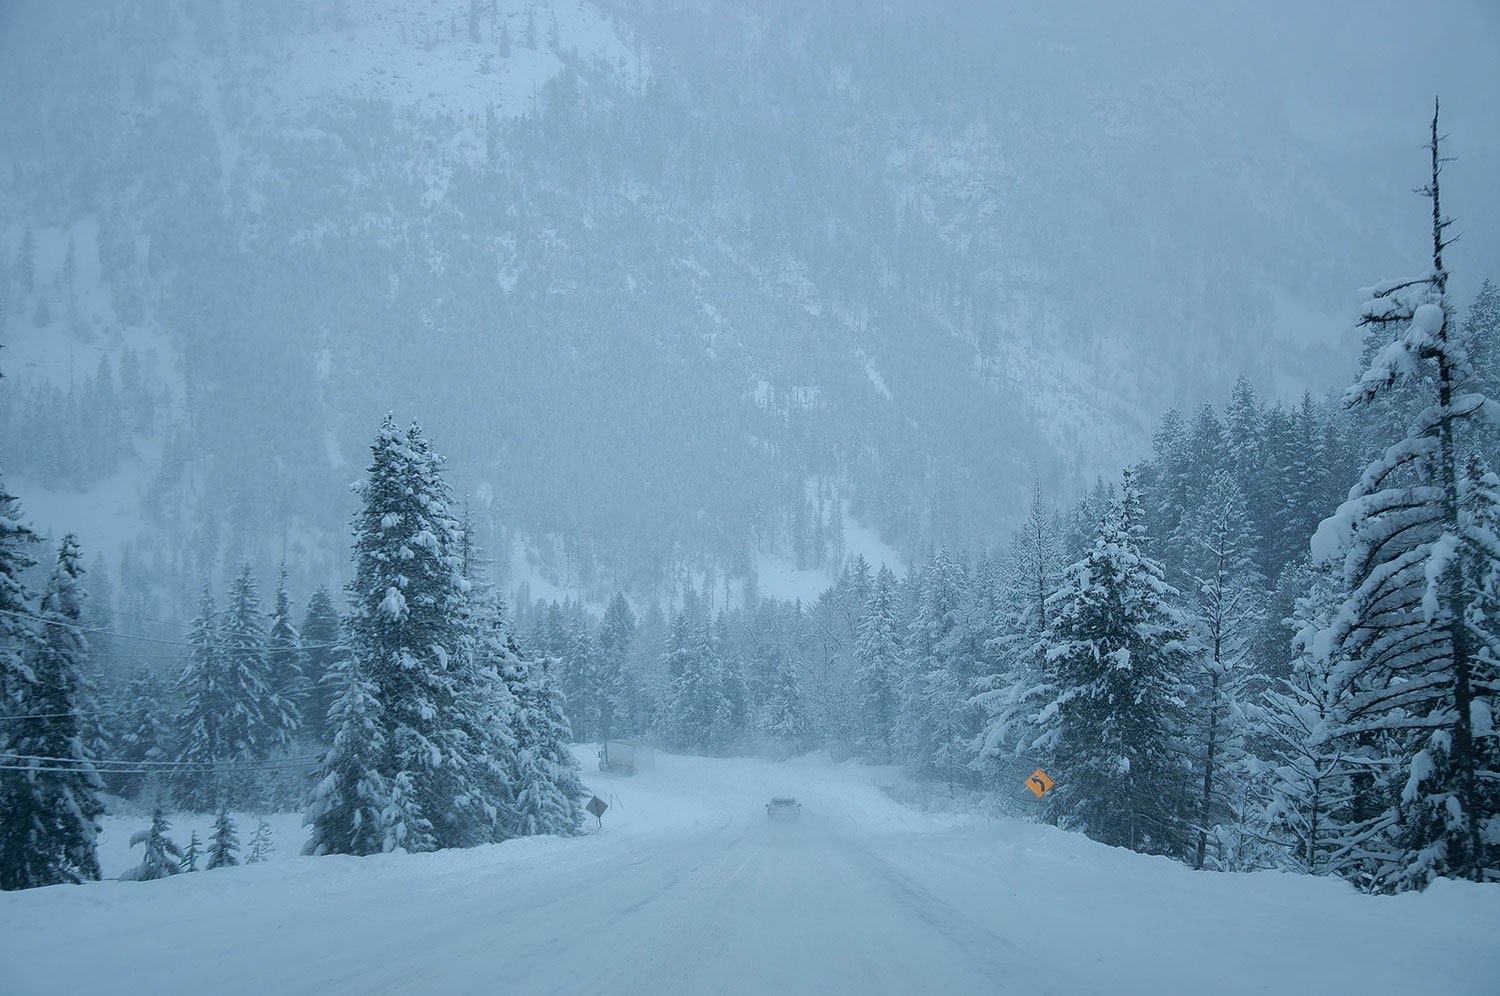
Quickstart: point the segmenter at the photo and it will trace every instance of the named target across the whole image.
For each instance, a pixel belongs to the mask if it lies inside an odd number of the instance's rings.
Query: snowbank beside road
[[[600,774],[587,748],[579,750],[587,786],[611,804],[599,829],[577,838],[530,838],[471,850],[361,858],[294,856],[287,829],[271,862],[144,883],[105,883],[0,894],[0,960],[6,994],[105,992],[319,993],[796,993],[963,992],[1149,993],[1490,994],[1495,991],[1494,937],[1500,936],[1500,888],[1442,881],[1420,896],[1367,897],[1338,881],[1282,874],[1222,875],[1095,844],[1083,837],[1023,821],[926,814],[900,807],[879,786],[900,780],[898,771],[805,758],[783,763],[662,756],[635,777]],[[794,795],[804,806],[797,823],[767,823],[763,805],[773,795]]]

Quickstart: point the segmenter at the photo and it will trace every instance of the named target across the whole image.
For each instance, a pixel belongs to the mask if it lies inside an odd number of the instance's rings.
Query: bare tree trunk
[[[1454,670],[1454,719],[1452,756],[1467,830],[1467,867],[1462,870],[1475,881],[1483,881],[1482,847],[1478,816],[1479,796],[1471,712],[1472,706],[1471,663],[1466,619],[1468,602],[1460,569],[1450,568],[1444,586],[1449,615],[1448,626]],[[1456,536],[1459,530],[1456,444],[1451,406],[1457,371],[1453,370],[1447,349],[1439,353],[1439,406],[1446,414],[1440,427],[1441,465],[1444,531]],[[1439,179],[1444,159],[1440,156],[1439,107],[1436,101],[1431,128],[1431,183],[1426,192],[1432,202],[1433,263],[1436,287],[1441,297],[1445,292],[1447,275],[1442,263],[1443,231],[1451,222],[1441,217]],[[1444,320],[1438,337],[1446,342],[1452,321],[1444,301]]]
[[[1206,745],[1204,777],[1196,857],[1194,865],[1195,869],[1202,869],[1205,860],[1207,839],[1207,827],[1210,816],[1217,737],[1218,706],[1217,699],[1220,682],[1220,675],[1216,668],[1210,687],[1210,720]],[[1215,664],[1219,656],[1216,640]]]

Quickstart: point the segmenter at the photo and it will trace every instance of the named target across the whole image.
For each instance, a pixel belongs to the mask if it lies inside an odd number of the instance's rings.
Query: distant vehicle
[[[630,741],[607,741],[598,752],[600,771],[632,775],[636,773],[639,757],[638,745]]]
[[[788,797],[775,797],[766,806],[768,820],[797,820],[800,816],[801,805],[796,799]]]

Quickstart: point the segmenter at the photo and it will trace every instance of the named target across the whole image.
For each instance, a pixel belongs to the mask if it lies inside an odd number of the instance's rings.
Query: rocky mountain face
[[[643,594],[670,589],[690,571],[744,579],[769,557],[811,570],[834,566],[860,528],[906,556],[945,541],[969,548],[1004,537],[1034,479],[1066,496],[1143,451],[1162,409],[1221,399],[1241,372],[1270,392],[1320,391],[1344,379],[1352,290],[1407,260],[1389,232],[1391,153],[1417,144],[1420,116],[1399,133],[1340,115],[1337,94],[1295,95],[1307,51],[1284,52],[1286,79],[1256,61],[1280,36],[1250,36],[1188,4],[1142,25],[1107,3],[980,12],[965,4],[454,0],[158,2],[7,11],[0,71],[0,253],[4,332],[3,468],[44,528],[75,528],[137,587],[173,603],[203,575],[287,557],[306,582],[343,571],[349,496],[382,413],[418,418],[441,450],[504,580],[533,575],[590,598],[618,584]]]

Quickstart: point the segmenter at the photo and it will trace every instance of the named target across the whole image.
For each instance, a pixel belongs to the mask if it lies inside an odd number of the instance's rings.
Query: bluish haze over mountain
[[[347,571],[348,482],[360,474],[382,413],[422,419],[509,584],[530,576],[596,599],[617,583],[639,594],[665,590],[687,571],[806,578],[856,547],[909,556],[941,541],[971,548],[1004,537],[1035,478],[1064,497],[1143,453],[1163,409],[1221,400],[1241,372],[1272,395],[1341,387],[1354,371],[1357,289],[1374,275],[1421,272],[1424,217],[1403,190],[1423,169],[1422,124],[1438,91],[1455,155],[1444,202],[1468,234],[1451,254],[1457,300],[1500,271],[1496,43],[1500,16],[1490,3],[1294,5],[1109,4],[609,3],[425,0],[222,2],[0,6],[0,318],[5,346],[0,461],[42,528],[76,528],[132,592],[154,591],[159,613],[186,611],[199,577],[288,556],[301,589]]]

